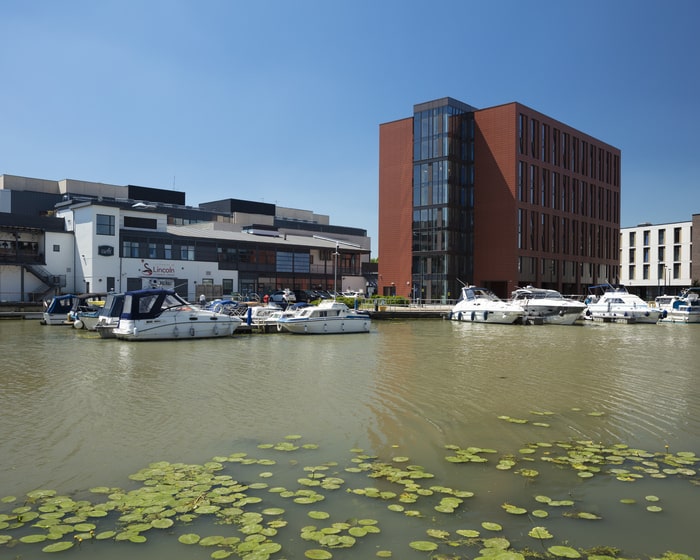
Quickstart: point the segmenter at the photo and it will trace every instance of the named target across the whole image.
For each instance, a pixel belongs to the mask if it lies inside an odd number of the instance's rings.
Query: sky
[[[414,104],[449,96],[481,109],[516,101],[616,147],[622,151],[621,227],[689,221],[700,209],[697,199],[700,186],[700,3],[695,0],[482,0],[352,0],[99,0],[2,0],[0,8],[0,173],[55,180],[70,179],[185,191],[187,205],[228,198],[254,200],[329,215],[331,224],[364,228],[372,238],[372,256],[377,257],[379,124],[413,116]]]

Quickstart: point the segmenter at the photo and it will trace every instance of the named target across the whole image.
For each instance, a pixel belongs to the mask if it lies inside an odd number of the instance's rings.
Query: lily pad
[[[435,550],[439,547],[435,542],[429,541],[413,541],[409,543],[410,547],[416,550],[423,551],[431,551]]]

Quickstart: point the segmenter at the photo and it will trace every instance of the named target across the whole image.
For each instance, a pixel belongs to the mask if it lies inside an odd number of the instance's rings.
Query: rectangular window
[[[629,232],[629,245],[630,247],[634,247],[635,245],[636,236],[636,232],[632,231],[633,232]]]
[[[60,245],[56,244],[54,244],[53,247],[53,252],[60,252]]]
[[[644,247],[643,250],[643,262],[645,263],[649,263],[650,251],[649,247]]]
[[[164,245],[164,259],[173,259],[172,246],[171,244],[168,244]]]
[[[643,278],[644,280],[648,280],[649,278],[649,266],[648,264],[644,264],[643,267]]]
[[[630,248],[629,251],[629,263],[634,263],[635,261],[635,250],[634,248]]]
[[[630,280],[636,279],[635,278],[635,267],[634,265],[630,265],[628,269],[628,276]]]
[[[111,215],[96,214],[96,235],[104,235],[115,236],[115,216]]]
[[[139,242],[124,241],[123,244],[122,251],[123,257],[128,258],[139,258]]]
[[[681,260],[681,247],[680,245],[676,245],[675,247],[674,245],[674,251],[673,260],[677,262]]]
[[[661,246],[662,247],[658,247],[658,260],[659,262],[663,262],[665,259],[665,247]]]
[[[681,229],[680,227],[676,227],[675,229],[674,227],[674,243],[681,243]]]
[[[650,242],[650,231],[648,230],[644,230],[643,233],[643,245],[645,246],[649,246]]]
[[[149,258],[157,258],[157,247],[155,243],[149,243],[148,246],[148,254]]]
[[[660,245],[665,244],[665,230],[661,229],[659,230],[658,231],[658,244]]]
[[[194,246],[190,245],[184,245],[180,247],[180,260],[195,261],[195,250]]]

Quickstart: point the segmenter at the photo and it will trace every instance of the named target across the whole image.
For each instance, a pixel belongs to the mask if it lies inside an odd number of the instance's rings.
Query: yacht
[[[125,292],[123,309],[118,326],[112,331],[116,338],[127,340],[170,340],[221,337],[230,336],[243,321],[240,317],[223,313],[216,313],[188,303],[173,290],[158,288]]]
[[[463,286],[461,290],[461,296],[447,316],[451,320],[477,323],[520,324],[524,323],[525,312],[522,306],[518,304],[501,300],[490,290],[482,287],[470,286]]]
[[[303,307],[290,316],[280,316],[277,320],[278,330],[284,330],[297,334],[336,334],[365,333],[370,332],[371,318],[368,313],[352,310],[348,306],[341,302],[333,300],[325,300],[316,305]]]
[[[658,308],[662,311],[662,316],[661,321],[679,323],[700,323],[700,287],[692,287],[684,290],[677,296],[660,296],[655,299]]]
[[[587,307],[585,303],[566,298],[559,292],[553,289],[536,288],[531,286],[516,289],[512,294],[511,301],[522,306],[525,312],[525,318],[531,322],[541,322],[546,324],[571,325],[581,318]]]
[[[585,319],[609,322],[620,322],[650,324],[654,324],[659,321],[663,313],[660,309],[653,307],[636,295],[630,293],[623,287],[614,287],[608,283],[589,287],[590,296],[585,301],[587,308],[584,315]]]

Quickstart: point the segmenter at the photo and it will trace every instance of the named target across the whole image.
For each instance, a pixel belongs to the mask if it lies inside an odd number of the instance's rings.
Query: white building
[[[691,221],[655,225],[650,223],[641,224],[635,227],[620,228],[620,281],[631,291],[648,300],[662,294],[674,294],[698,281],[698,273],[693,274],[693,249],[700,249],[699,243],[693,243],[693,223],[700,227],[700,215],[694,215]]]
[[[230,198],[193,208],[184,205],[184,193],[133,186],[120,186],[71,180],[55,181],[0,175],[0,301],[25,302],[45,300],[56,293],[117,292],[156,286],[170,287],[187,299],[194,300],[203,293],[209,298],[236,292],[266,292],[286,288],[297,290],[332,289],[340,291],[356,284],[364,285],[363,264],[369,261],[371,241],[362,229],[330,225],[328,217],[313,212]]]

